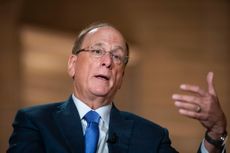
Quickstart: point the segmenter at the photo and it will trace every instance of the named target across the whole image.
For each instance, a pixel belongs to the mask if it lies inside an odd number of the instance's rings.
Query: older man
[[[119,111],[113,103],[113,99],[118,89],[121,87],[126,65],[128,62],[129,50],[127,42],[119,31],[111,25],[106,23],[93,24],[80,33],[68,62],[68,72],[73,81],[73,93],[67,101],[45,105],[22,109],[17,114],[13,124],[14,130],[9,142],[10,146],[7,152],[10,153],[149,153],[173,153],[177,152],[171,145],[167,130],[154,123],[133,114],[127,112]],[[172,96],[181,114],[199,120],[207,129],[205,138],[202,142],[198,152],[219,152],[224,151],[224,140],[226,136],[226,120],[215,93],[212,82],[213,74],[209,73],[207,78],[209,89],[205,91],[194,85],[182,85],[181,89],[189,92],[196,93],[198,96],[180,95],[176,94]]]

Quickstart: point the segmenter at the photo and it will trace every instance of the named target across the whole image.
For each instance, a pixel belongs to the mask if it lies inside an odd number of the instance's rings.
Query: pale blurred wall
[[[229,1],[220,0],[202,1],[175,1],[167,0],[159,2],[147,0],[143,1],[129,1],[119,0],[95,2],[90,1],[62,0],[35,0],[13,1],[15,0],[1,2],[0,12],[1,22],[0,26],[1,72],[1,86],[0,91],[1,95],[0,120],[0,152],[6,152],[8,138],[12,130],[10,125],[18,108],[61,100],[65,100],[71,93],[72,88],[71,81],[66,72],[67,59],[76,35],[84,26],[96,21],[107,21],[118,27],[124,34],[130,43],[132,53],[131,60],[128,66],[123,86],[116,98],[116,103],[121,109],[134,112],[160,124],[169,129],[173,144],[180,152],[192,153],[196,151],[204,132],[200,124],[195,121],[183,117],[178,114],[171,99],[171,94],[179,91],[179,85],[186,82],[198,84],[206,88],[205,79],[206,73],[211,70],[215,72],[215,82],[221,102],[229,122],[230,116],[229,110],[230,92],[229,78],[230,70],[230,48],[229,44],[230,36],[230,5]]]

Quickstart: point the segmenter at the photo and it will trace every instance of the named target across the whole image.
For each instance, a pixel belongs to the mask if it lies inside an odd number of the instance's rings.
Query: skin
[[[225,130],[226,132],[227,123],[225,115],[221,107],[214,87],[213,78],[214,75],[212,71],[207,74],[207,80],[208,90],[201,89],[199,86],[195,85],[184,84],[180,85],[180,89],[188,93],[185,95],[177,94],[173,94],[172,98],[175,102],[175,106],[178,108],[178,112],[182,115],[191,118],[198,120],[209,132],[208,131],[209,136],[213,138],[214,139],[219,139],[223,134]],[[205,140],[205,146],[209,153],[218,153],[219,151],[213,145],[209,143]],[[201,111],[197,112],[198,105],[201,109]],[[194,95],[189,95],[192,94]]]
[[[77,55],[70,55],[68,63],[68,71],[69,75],[73,78],[74,94],[77,97],[87,105],[93,109],[96,109],[100,107],[111,103],[117,91],[121,87],[122,81],[124,75],[125,65],[123,64],[118,65],[114,63],[109,54],[104,55],[102,58],[93,58],[89,52],[82,52]],[[86,36],[82,44],[82,48],[90,48],[93,46],[99,46],[108,51],[118,48],[123,49],[125,55],[125,42],[123,37],[120,32],[115,29],[111,27],[100,27],[89,32]],[[108,78],[108,80],[102,78],[97,76],[104,76]]]

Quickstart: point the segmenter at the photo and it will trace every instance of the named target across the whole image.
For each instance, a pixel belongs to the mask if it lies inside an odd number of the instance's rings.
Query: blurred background
[[[171,99],[172,93],[180,93],[179,84],[184,83],[196,84],[206,89],[206,74],[210,71],[215,72],[215,85],[223,108],[230,123],[230,81],[229,77],[230,73],[230,0],[165,0],[161,1],[151,0],[109,0],[92,1],[88,0],[0,0],[0,7],[0,87],[0,95],[1,99],[0,110],[0,152],[4,153],[8,146],[8,139],[12,131],[11,125],[16,112],[19,108],[65,100],[72,94],[72,82],[67,73],[67,61],[76,36],[81,29],[95,21],[105,21],[114,25],[124,34],[131,46],[131,59],[128,65],[123,86],[116,98],[115,102],[121,110],[125,110],[133,112],[168,128],[174,146],[181,153],[195,153],[204,134],[204,129],[198,122],[179,115]]]

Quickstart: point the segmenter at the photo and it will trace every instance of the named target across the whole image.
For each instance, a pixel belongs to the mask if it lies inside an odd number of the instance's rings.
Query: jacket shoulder
[[[133,120],[135,122],[135,126],[138,128],[143,129],[148,129],[152,131],[162,132],[166,130],[167,130],[167,129],[156,123],[140,116],[129,112],[121,111],[121,115],[127,120]]]
[[[61,102],[54,102],[46,104],[44,104],[28,107],[23,108],[19,110],[18,111],[16,116],[21,115],[19,114],[24,114],[26,116],[36,118],[40,118],[40,117],[42,118],[50,116],[52,113],[60,109],[60,108],[65,102],[63,101]]]

